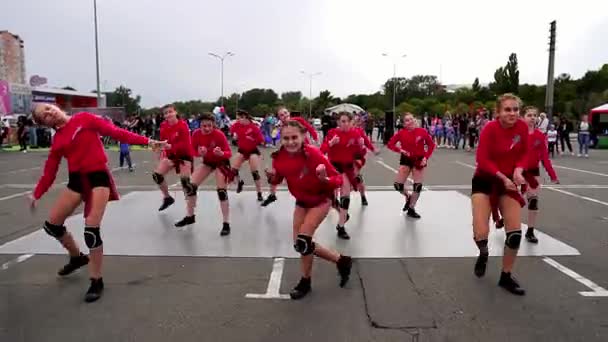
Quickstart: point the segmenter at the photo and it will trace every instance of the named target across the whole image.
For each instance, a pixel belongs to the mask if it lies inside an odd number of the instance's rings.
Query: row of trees
[[[449,91],[432,75],[415,75],[410,78],[400,77],[388,79],[377,93],[369,94],[355,94],[342,98],[333,96],[329,90],[321,91],[318,97],[312,99],[312,115],[319,116],[325,108],[341,103],[354,103],[366,109],[375,116],[381,117],[385,111],[392,110],[393,88],[394,90],[398,113],[407,111],[418,114],[441,115],[447,111],[454,113],[463,113],[482,108],[493,110],[496,95],[508,92],[518,94],[526,104],[544,108],[545,96],[545,85],[519,84],[519,73],[517,55],[511,53],[505,66],[499,67],[494,74],[494,81],[483,87],[476,77],[471,86]],[[593,107],[608,102],[608,63],[597,70],[589,71],[579,79],[573,79],[569,74],[561,74],[555,79],[554,112],[576,117],[588,112]],[[278,94],[272,89],[253,88],[240,94],[235,93],[223,99],[224,106],[229,114],[233,115],[237,108],[246,110],[258,116],[275,111],[278,106],[286,106],[292,110],[308,114],[311,100],[298,91],[290,91]],[[141,97],[132,93],[131,89],[121,85],[114,92],[106,93],[108,106],[125,106],[128,113],[155,114],[159,112],[159,108],[142,109],[140,105]],[[194,100],[174,103],[179,113],[194,114],[210,111],[221,103],[221,98],[213,102]]]

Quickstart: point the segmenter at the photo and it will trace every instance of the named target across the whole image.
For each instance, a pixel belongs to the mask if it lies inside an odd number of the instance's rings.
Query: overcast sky
[[[123,83],[142,96],[144,106],[154,106],[177,100],[216,100],[220,94],[220,64],[207,53],[233,51],[236,55],[225,61],[224,95],[254,87],[272,88],[276,91],[301,90],[307,97],[309,92],[308,79],[300,71],[323,72],[313,80],[313,96],[325,88],[337,96],[375,92],[393,72],[393,60],[380,56],[384,51],[399,56],[407,53],[407,58],[397,59],[397,75],[434,74],[445,84],[469,84],[478,76],[482,83],[490,82],[497,67],[505,64],[510,53],[518,53],[521,82],[541,84],[546,82],[548,29],[550,20],[557,20],[556,75],[565,72],[577,77],[608,62],[608,1],[579,0],[575,2],[534,0],[487,1],[313,0],[296,1],[288,0],[180,0],[166,1],[144,0],[98,0],[102,87],[113,88]],[[1,0],[0,29],[8,29],[25,40],[27,74],[47,77],[51,86],[70,85],[83,92],[95,89],[95,72],[93,0]]]

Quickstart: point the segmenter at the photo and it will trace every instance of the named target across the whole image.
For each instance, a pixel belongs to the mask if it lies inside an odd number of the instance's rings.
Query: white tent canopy
[[[353,104],[343,103],[326,109],[325,108],[324,112],[329,114],[332,113],[348,112],[354,114],[365,112],[365,110],[358,106]]]
[[[608,111],[608,103],[602,105],[592,109],[591,112],[601,112]]]

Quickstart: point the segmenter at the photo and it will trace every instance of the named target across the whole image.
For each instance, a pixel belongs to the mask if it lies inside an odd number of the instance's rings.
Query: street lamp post
[[[221,63],[221,98],[220,96],[221,104],[222,108],[223,107],[223,103],[224,95],[223,97],[224,83],[224,61],[227,57],[234,56],[235,54],[231,52],[227,52],[223,55],[221,56],[217,54],[213,53],[210,52],[209,55],[214,57],[220,59]]]
[[[95,0],[93,1],[94,9],[94,19],[95,43],[96,65],[96,82],[97,102],[97,106],[99,107],[101,103],[100,81],[99,58],[98,35],[97,11],[97,1]]]
[[[396,116],[396,65],[397,63],[394,59],[393,62],[393,95],[392,103],[393,111],[393,115]],[[392,57],[388,54],[383,52],[382,56],[388,57]],[[404,54],[399,58],[404,58],[408,55]]]
[[[309,117],[312,117],[312,80],[314,76],[317,76],[322,74],[322,72],[310,73],[304,72],[306,71],[301,71],[301,73],[309,77]]]

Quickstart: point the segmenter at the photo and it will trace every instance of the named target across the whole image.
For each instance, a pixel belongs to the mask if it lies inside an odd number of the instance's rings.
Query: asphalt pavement
[[[525,297],[515,297],[496,286],[500,270],[500,257],[490,257],[487,276],[478,280],[472,272],[475,259],[470,257],[443,257],[439,254],[414,258],[356,258],[350,283],[344,289],[338,288],[334,265],[316,261],[313,273],[313,293],[299,302],[282,299],[299,279],[299,260],[292,258],[250,258],[110,255],[104,261],[105,294],[99,302],[87,305],[82,299],[88,285],[87,274],[84,270],[64,279],[56,277],[56,271],[66,260],[65,256],[37,254],[33,252],[22,254],[0,254],[0,341],[268,341],[608,341],[608,266],[606,254],[608,247],[608,151],[592,150],[588,159],[565,155],[553,159],[561,184],[549,185],[547,176],[539,205],[542,209],[538,229],[581,253],[569,256],[549,255],[521,257],[517,262],[515,275],[528,292]],[[0,157],[0,247],[39,230],[67,177],[64,162],[53,187],[41,201],[37,211],[31,213],[24,198],[38,179],[46,156],[44,152],[17,153],[1,152]],[[454,191],[469,196],[474,154],[460,150],[438,149],[430,161],[425,183],[427,191]],[[161,198],[150,176],[156,160],[151,152],[139,151],[131,153],[136,164],[134,172],[118,168],[118,152],[107,152],[120,194],[148,191],[150,196]],[[364,172],[369,191],[391,191],[398,159],[395,154],[383,148],[380,155],[369,159]],[[415,229],[424,229],[425,217],[443,216],[446,233],[420,243],[438,243],[450,250],[449,229],[458,229],[463,235],[472,228],[446,215],[453,202],[437,201],[425,205]],[[402,215],[388,210],[383,203],[371,201],[367,210],[388,215]],[[177,193],[179,180],[175,175],[168,175],[168,182]],[[138,226],[138,218],[126,215],[125,224]],[[242,170],[246,184],[252,184],[251,175]],[[276,273],[279,264],[278,282],[269,278]],[[265,163],[269,164],[268,149],[264,149]],[[203,189],[215,189],[212,180]],[[276,215],[290,216],[291,212],[276,212]],[[256,298],[246,294],[269,294]],[[141,234],[146,234],[146,226],[140,226]],[[359,201],[354,199],[351,206],[360,206]],[[260,229],[264,227],[249,226],[245,229]],[[156,215],[156,208],[151,208],[150,215]],[[420,202],[426,201],[423,191]]]

